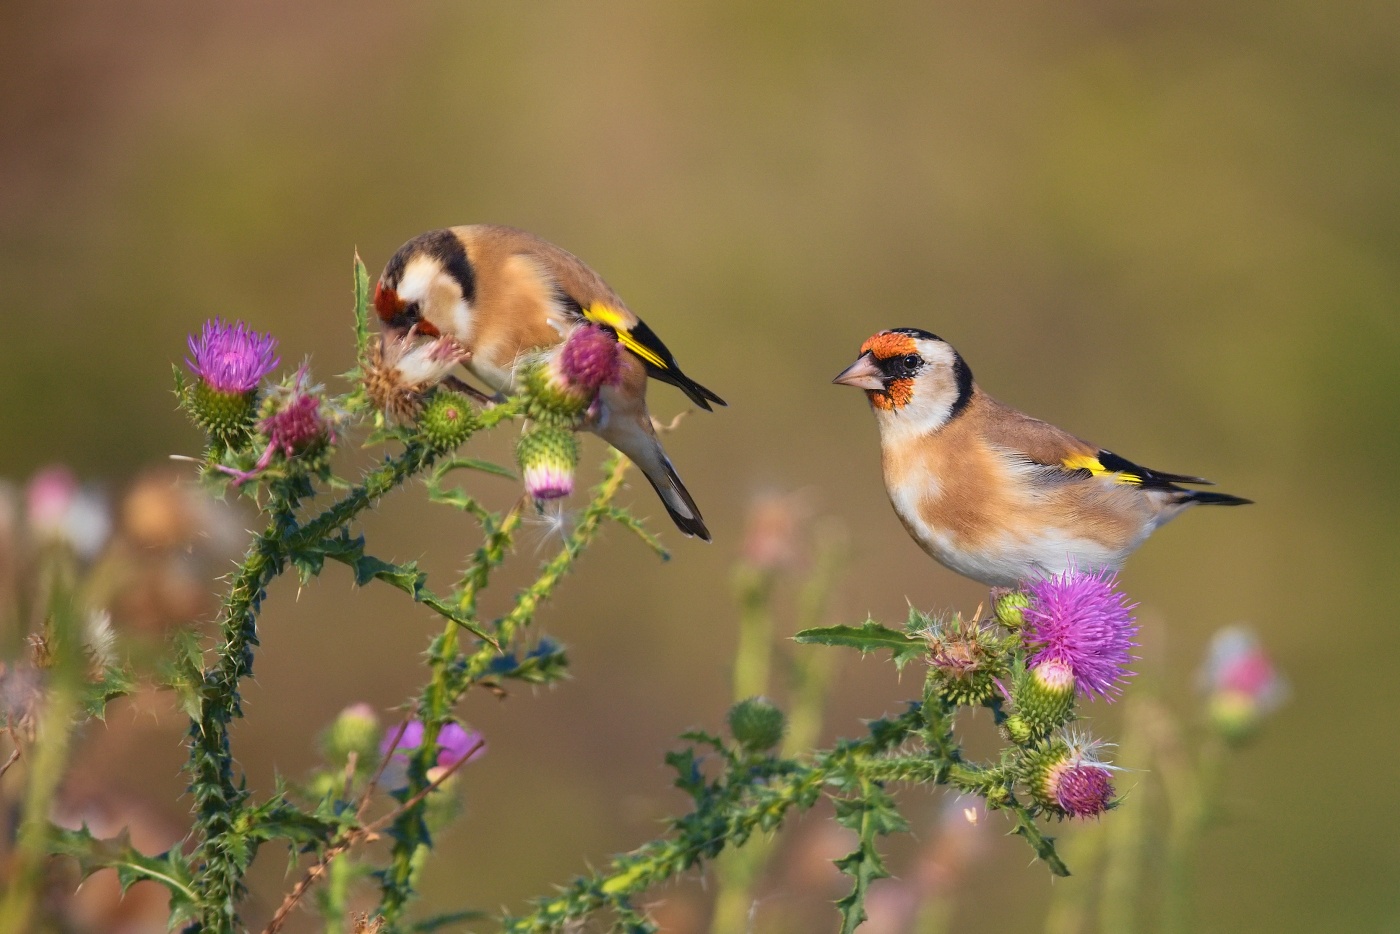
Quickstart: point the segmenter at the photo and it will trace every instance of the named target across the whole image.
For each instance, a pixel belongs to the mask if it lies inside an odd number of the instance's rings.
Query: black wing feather
[[[1100,462],[1106,470],[1132,474],[1142,478],[1142,486],[1146,488],[1166,488],[1179,483],[1199,485],[1213,485],[1212,481],[1196,477],[1151,470],[1128,460],[1107,450],[1100,450],[1097,455]]]

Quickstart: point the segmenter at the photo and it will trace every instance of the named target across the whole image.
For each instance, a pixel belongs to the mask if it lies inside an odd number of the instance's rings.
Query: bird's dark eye
[[[908,354],[903,357],[901,362],[904,368],[908,371],[914,371],[923,363],[922,358],[916,354]]]

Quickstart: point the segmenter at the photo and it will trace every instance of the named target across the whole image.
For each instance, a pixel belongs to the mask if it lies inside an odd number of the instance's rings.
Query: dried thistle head
[[[966,620],[956,613],[951,618],[932,622],[923,633],[929,644],[930,676],[940,695],[953,703],[969,706],[979,705],[992,697],[997,688],[996,679],[1006,673],[998,635],[994,627],[975,620]]]
[[[422,410],[425,394],[468,357],[468,352],[451,336],[441,336],[429,341],[418,341],[415,331],[411,330],[402,336],[381,334],[379,341],[370,343],[368,358],[363,366],[363,381],[366,393],[374,406],[398,422],[414,421]]]
[[[380,934],[384,929],[384,920],[378,916],[371,916],[367,913],[361,912],[354,915],[352,919],[352,934]]]

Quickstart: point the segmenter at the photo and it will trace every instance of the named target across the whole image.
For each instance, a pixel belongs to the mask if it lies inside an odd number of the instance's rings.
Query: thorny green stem
[[[854,775],[859,782],[906,781],[934,781],[968,787],[982,786],[987,775],[995,770],[963,765],[947,758],[924,768],[927,758],[939,755],[931,749],[921,756],[884,757],[889,751],[919,737],[926,721],[921,707],[911,705],[911,709],[862,740],[841,742],[834,749],[816,754],[809,765],[792,759],[770,760],[761,782],[746,772],[727,775],[698,797],[696,811],[672,823],[672,834],[613,859],[605,871],[575,879],[556,896],[537,901],[529,914],[502,919],[505,929],[513,934],[537,934],[564,929],[596,911],[610,908],[622,914],[632,911],[631,900],[652,885],[665,881],[718,856],[729,846],[741,845],[757,830],[774,828],[793,807],[804,810],[816,803],[824,786],[845,784],[842,779]],[[1053,841],[1040,833],[1028,809],[1013,798],[1003,798],[989,805],[1010,810],[1016,819],[1015,833],[1025,836],[1056,875],[1069,874],[1054,852]]]
[[[215,664],[205,672],[199,691],[199,714],[191,726],[189,769],[195,808],[198,871],[195,876],[199,919],[194,929],[205,934],[231,934],[237,928],[237,901],[243,891],[242,877],[253,857],[252,847],[236,837],[247,793],[235,780],[228,726],[242,715],[239,684],[253,672],[254,648],[258,645],[257,618],[269,583],[285,569],[289,556],[297,550],[322,541],[405,480],[431,463],[436,455],[423,445],[411,441],[402,453],[372,470],[356,488],[300,528],[294,518],[299,495],[288,485],[274,489],[271,524],[254,541],[234,577],[221,611]]]
[[[545,564],[535,582],[518,595],[510,612],[491,626],[495,644],[482,641],[465,657],[458,648],[456,625],[450,623],[434,641],[428,652],[432,678],[418,701],[418,715],[423,724],[423,741],[409,760],[407,797],[426,786],[437,755],[436,739],[462,695],[490,673],[491,665],[533,619],[540,605],[546,601],[597,532],[602,521],[613,516],[612,500],[619,490],[629,462],[615,451],[605,467],[605,479],[555,557]],[[419,851],[427,845],[429,831],[425,821],[426,801],[407,809],[393,825],[391,863],[381,880],[381,915],[389,931],[396,930],[415,891]],[[484,517],[485,538],[463,580],[457,609],[474,617],[479,594],[487,586],[492,572],[504,561],[522,517],[518,508],[498,523]]]
[[[740,607],[739,635],[735,656],[732,697],[736,702],[768,693],[774,628],[772,608],[772,595],[777,575],[770,569],[742,566],[736,575],[735,587]],[[724,852],[715,862],[717,888],[710,928],[711,934],[741,934],[751,928],[752,888],[766,860],[769,841],[764,837],[754,837],[746,845]]]
[[[232,852],[228,841],[247,793],[235,783],[228,731],[229,724],[242,714],[237,685],[252,672],[253,648],[257,643],[256,618],[268,584],[281,571],[284,559],[280,549],[285,530],[281,521],[277,519],[255,540],[234,579],[227,596],[220,621],[220,639],[215,666],[205,672],[199,695],[199,714],[190,731],[190,763],[198,845],[197,858],[203,867],[196,877],[200,919],[197,930],[209,934],[232,934],[237,924],[236,902],[242,891],[241,878],[251,855]]]

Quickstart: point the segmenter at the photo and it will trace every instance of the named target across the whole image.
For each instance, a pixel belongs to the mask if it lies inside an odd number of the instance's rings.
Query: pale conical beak
[[[850,366],[833,379],[834,384],[846,385],[867,390],[880,391],[885,390],[884,375],[876,363],[873,356],[869,351],[862,355]]]

